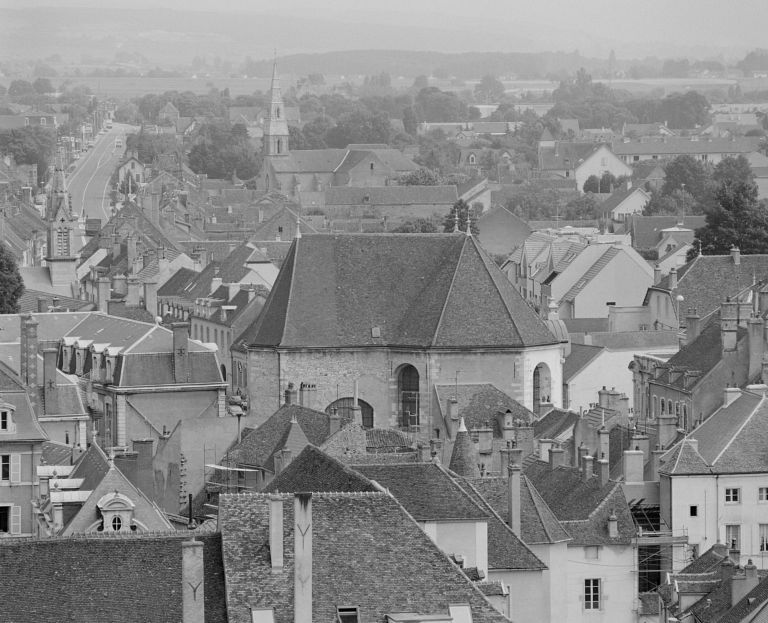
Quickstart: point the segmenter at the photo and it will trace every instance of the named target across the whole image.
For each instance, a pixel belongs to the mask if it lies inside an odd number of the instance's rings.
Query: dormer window
[[[474,165],[476,162],[476,158],[474,154],[470,154],[468,160],[469,164]]]
[[[135,505],[127,496],[116,491],[105,495],[97,502],[97,506],[102,515],[102,519],[91,526],[91,529],[100,532],[130,532],[135,531],[139,528],[146,529],[144,525],[134,520],[134,513]]]
[[[341,606],[337,608],[337,623],[359,623],[359,610],[357,606],[347,607],[341,607]]]
[[[13,414],[13,406],[9,404],[0,405],[0,434],[12,433],[15,432],[15,428]]]

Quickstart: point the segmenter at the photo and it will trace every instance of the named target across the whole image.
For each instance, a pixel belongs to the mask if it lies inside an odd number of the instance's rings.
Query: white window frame
[[[741,524],[725,524],[725,543],[729,550],[741,551]],[[732,546],[732,541],[735,541],[735,547]],[[735,532],[735,539],[733,539],[734,534]]]
[[[758,502],[764,503],[768,502],[768,487],[759,487],[758,490]]]
[[[599,578],[585,578],[583,585],[583,605],[585,610],[602,610],[602,580]]]
[[[21,535],[21,506],[5,503],[0,505],[0,507],[9,508],[8,527],[8,532],[0,532],[0,534]]]
[[[741,490],[740,487],[727,487],[724,492],[726,504],[738,504],[741,502],[740,498],[740,494]]]
[[[758,524],[758,543],[760,552],[768,552],[768,524],[764,524],[760,523],[762,524]]]

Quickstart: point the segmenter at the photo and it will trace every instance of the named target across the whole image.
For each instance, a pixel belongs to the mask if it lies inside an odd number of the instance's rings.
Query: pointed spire
[[[449,465],[450,470],[463,477],[476,477],[480,474],[475,457],[474,446],[466,427],[463,417],[462,416],[456,436]]]
[[[459,232],[459,218],[458,209],[456,209],[454,215],[454,227],[453,232],[455,233]]]
[[[296,239],[300,239],[302,237],[300,227],[300,215],[297,214],[296,223],[296,229],[294,238]]]

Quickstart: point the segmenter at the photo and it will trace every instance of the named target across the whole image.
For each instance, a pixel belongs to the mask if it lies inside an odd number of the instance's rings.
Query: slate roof
[[[571,430],[579,418],[579,414],[572,411],[567,411],[559,409],[553,409],[534,423],[534,439],[554,439],[565,432]]]
[[[555,343],[554,336],[472,237],[461,234],[436,234],[428,236],[417,234],[345,235],[306,235],[294,241],[260,316],[236,341],[250,346],[285,347],[406,346],[415,347],[522,347]]]
[[[368,452],[382,453],[387,452],[401,452],[411,450],[415,448],[415,443],[412,437],[400,430],[389,428],[369,428],[365,429],[366,443],[366,448]]]
[[[570,354],[566,358],[563,367],[563,381],[568,382],[604,351],[603,347],[573,343],[572,342]]]
[[[264,492],[282,492],[286,493],[305,492],[374,492],[380,490],[361,473],[330,456],[310,443],[265,487]]]
[[[694,560],[680,571],[681,574],[692,574],[707,573],[716,570],[724,559],[728,556],[728,550],[724,544],[718,543],[713,546]]]
[[[12,405],[14,409],[14,417],[15,431],[11,433],[4,433],[0,441],[5,442],[30,441],[41,442],[49,438],[39,425],[28,395],[14,372],[0,361],[0,401]]]
[[[640,193],[645,196],[646,201],[650,200],[650,195],[642,189],[638,187],[634,187],[630,188],[620,188],[615,191],[604,201],[599,206],[600,211],[605,214],[609,213],[619,206],[632,195],[636,193]]]
[[[49,308],[53,306],[54,298],[56,298],[56,306],[63,311],[89,311],[95,309],[95,304],[90,301],[63,296],[59,297],[55,297],[50,293],[26,288],[18,301],[20,313],[33,313],[38,312],[38,303],[41,298],[45,300],[45,312]]]
[[[528,545],[540,544],[544,543],[549,544],[570,540],[570,536],[560,523],[534,486],[527,477],[521,476],[521,533],[520,538]],[[471,486],[488,506],[506,521],[508,517],[509,491],[506,478],[486,478],[464,479]],[[489,533],[489,543],[491,538]]]
[[[200,273],[190,269],[184,268],[180,268],[158,289],[157,296],[184,296],[186,290],[193,284]]]
[[[431,205],[442,207],[451,206],[459,199],[455,185],[437,186],[407,185],[405,186],[362,187],[336,186],[328,187],[325,192],[325,206],[362,206],[366,205],[377,206]]]
[[[332,173],[343,160],[347,153],[347,149],[319,149],[315,150],[290,150],[287,156],[279,158],[270,158],[269,163],[277,173],[286,173],[300,172],[305,173]]]
[[[573,539],[572,545],[619,544],[629,544],[635,533],[634,522],[619,482],[610,481],[602,487],[597,476],[585,481],[577,469],[566,466],[560,466],[553,470],[547,462],[538,461],[526,469],[525,473],[564,528]],[[618,538],[608,537],[608,518],[613,511],[618,519]]]
[[[718,620],[718,623],[742,623],[759,610],[764,610],[765,605],[768,600],[768,577],[765,577],[749,592],[740,600],[732,606],[724,616]]]
[[[718,308],[725,297],[734,296],[753,283],[753,278],[759,282],[768,278],[768,254],[745,255],[741,253],[739,265],[735,264],[733,258],[729,255],[714,256],[700,255],[679,269],[676,293],[684,297],[686,308],[695,308],[702,319]],[[669,278],[667,275],[655,288],[669,291]]]
[[[404,464],[370,465],[358,465],[352,466],[371,481],[375,481],[390,492],[417,521],[482,521],[488,519],[488,513],[480,508],[454,480],[442,466],[434,463],[406,463]]]
[[[675,226],[682,222],[683,227],[694,230],[698,229],[706,225],[706,216],[686,216],[682,218],[675,216],[654,216],[632,215],[629,229],[632,239],[632,244],[635,249],[648,249],[656,246],[661,239],[662,231]]]
[[[182,621],[182,544],[188,534],[182,533],[178,536],[100,537],[34,540],[22,539],[0,539],[0,566],[3,570],[2,613],[5,621],[51,623],[61,621],[73,613],[82,621],[119,621],[127,623]],[[204,572],[205,618],[206,623],[227,623],[223,566],[221,555],[221,537],[217,534],[196,537],[203,543]],[[51,587],[55,587],[55,598],[52,598]],[[103,583],[109,578],[109,588]]]
[[[527,408],[491,384],[487,383],[476,383],[478,384],[434,385],[439,405],[444,418],[448,418],[448,400],[456,397],[459,418],[464,418],[465,424],[469,430],[489,424],[494,430],[494,437],[501,438],[501,431],[496,415],[510,411],[513,415],[513,419],[529,423],[535,421],[535,415]]]
[[[333,620],[338,604],[353,604],[359,607],[360,620],[365,623],[381,622],[387,613],[402,612],[404,603],[411,612],[448,615],[448,604],[469,603],[474,623],[508,623],[506,618],[495,610],[481,593],[431,540],[393,498],[383,493],[352,494],[312,494],[313,620]],[[267,545],[269,541],[269,498],[265,495],[221,495],[219,517],[222,535],[229,621],[233,623],[250,623],[249,606],[274,607],[275,623],[292,623],[294,615],[293,555],[294,529],[294,496],[284,496],[284,572],[272,573]]]
[[[46,465],[67,465],[71,464],[72,454],[72,448],[68,446],[56,442],[44,441],[42,447],[41,464]]]
[[[604,145],[599,143],[583,142],[572,142],[558,141],[555,147],[550,147],[540,148],[540,167],[542,171],[553,170],[576,169],[580,164],[595,152]]]
[[[291,420],[295,417],[309,444],[319,446],[330,436],[330,416],[323,412],[317,411],[298,405],[293,404],[282,406],[255,430],[243,438],[229,453],[230,459],[241,465],[246,465],[262,467],[274,472],[274,453],[283,448],[287,439],[291,426]],[[342,419],[341,426],[345,424],[347,420]]]

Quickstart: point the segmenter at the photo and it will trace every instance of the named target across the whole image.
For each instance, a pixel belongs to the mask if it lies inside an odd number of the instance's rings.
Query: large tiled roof
[[[387,613],[402,612],[405,603],[409,612],[448,615],[448,604],[465,603],[470,605],[473,623],[504,623],[508,620],[496,611],[480,592],[430,539],[392,497],[382,493],[312,494],[313,620],[331,620],[336,617],[338,605],[353,604],[358,607],[361,621],[368,623],[383,621]],[[268,546],[269,540],[269,498],[265,495],[221,495],[219,518],[222,533],[229,623],[250,623],[250,607],[274,607],[275,623],[292,623],[294,616],[294,496],[284,496],[284,571],[275,574],[271,568]]]
[[[612,481],[601,486],[599,478],[595,476],[585,481],[577,469],[565,466],[552,469],[547,462],[538,461],[526,469],[525,473],[564,528],[573,539],[574,544],[588,545],[593,544],[625,544],[630,542],[635,533],[634,523],[620,484]],[[618,518],[618,538],[610,538],[608,534],[608,518],[613,511]]]
[[[370,465],[358,465],[353,467],[371,481],[375,481],[390,491],[393,495],[417,521],[455,521],[488,520],[488,513],[483,511],[451,477],[445,469],[435,463],[409,463],[405,464]]]
[[[338,186],[328,188],[325,193],[325,200],[326,206],[359,206],[370,205],[375,206],[380,205],[395,206],[428,204],[440,206],[452,206],[458,199],[456,186],[434,186],[409,185],[405,186],[357,187]]]
[[[646,249],[654,247],[661,241],[662,231],[680,224],[684,227],[694,231],[706,225],[706,216],[687,216],[682,218],[678,216],[654,216],[632,215],[629,230],[632,236],[633,246],[637,249]]]
[[[260,426],[248,435],[230,451],[230,457],[239,464],[264,467],[274,472],[274,453],[284,447],[291,426],[291,420],[295,417],[309,444],[319,446],[330,436],[330,416],[323,412],[317,411],[295,404],[282,406]],[[342,419],[342,426],[346,422]]]
[[[658,155],[673,156],[685,154],[721,153],[726,154],[749,153],[757,150],[760,141],[759,137],[746,137],[734,139],[728,138],[715,138],[703,140],[694,140],[694,137],[664,137],[653,140],[627,141],[621,140],[613,141],[612,150],[617,156],[644,155]]]
[[[680,295],[684,297],[686,308],[694,308],[702,319],[714,311],[726,297],[736,295],[756,280],[761,281],[768,278],[768,254],[747,255],[741,254],[739,264],[735,263],[731,255],[715,256],[700,255],[684,266],[678,272],[678,280],[675,296]],[[665,277],[656,287],[663,290],[669,290],[669,277]]]
[[[378,491],[377,487],[361,473],[330,456],[315,446],[310,444],[302,450],[300,454],[265,487],[264,492],[281,492],[285,493],[306,492],[373,492]]]
[[[4,621],[51,623],[61,621],[71,614],[83,621],[120,621],[126,623],[140,623],[182,620],[182,545],[187,534],[177,536],[155,537],[148,536],[111,538],[103,537],[35,540],[7,539],[0,540],[0,566],[3,570],[2,617]],[[205,618],[206,623],[227,623],[220,534],[196,537],[203,542]]]
[[[349,234],[345,235],[307,235],[295,240],[277,278],[260,318],[237,340],[252,346],[317,347],[372,346],[469,347],[520,347],[555,343],[555,339],[537,315],[472,238],[461,234],[390,234],[378,235]]]
[[[514,420],[521,420],[526,423],[530,423],[535,419],[535,415],[527,408],[491,384],[487,383],[472,384],[435,385],[435,391],[443,417],[448,418],[448,402],[452,397],[457,400],[458,416],[464,418],[466,427],[470,430],[488,425],[493,428],[495,437],[501,437],[501,432],[497,418],[497,414],[511,412]]]
[[[82,310],[89,311],[94,309],[95,305],[93,302],[64,296],[60,297],[56,297],[50,293],[31,289],[25,289],[18,302],[20,313],[31,313],[38,312],[39,304],[40,299],[44,299],[45,303],[45,311],[54,304],[54,297],[56,300],[56,306],[62,310],[71,311],[78,311]]]
[[[187,288],[191,288],[200,273],[196,271],[186,268],[180,268],[158,289],[157,296],[176,296],[181,297],[185,296]]]
[[[531,545],[545,543],[550,544],[570,540],[570,536],[560,523],[534,486],[527,477],[521,476],[521,498],[520,502],[521,520],[521,538],[526,544]],[[509,491],[507,478],[473,478],[466,479],[488,505],[501,517],[505,519],[508,517]]]
[[[315,150],[291,150],[287,156],[269,159],[269,163],[278,173],[331,173],[341,164],[347,153],[347,149],[319,149]]]
[[[579,414],[575,412],[558,409],[553,409],[534,423],[534,439],[554,439],[565,432],[570,431],[577,422],[579,418]]]

